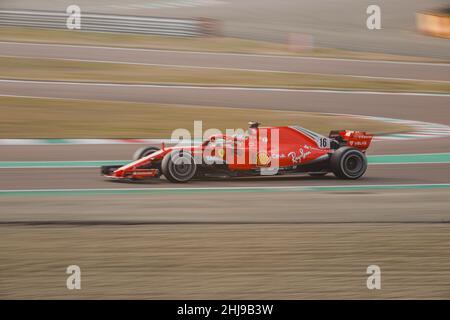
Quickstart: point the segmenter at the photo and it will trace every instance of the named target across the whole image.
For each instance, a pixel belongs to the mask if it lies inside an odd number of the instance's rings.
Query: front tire
[[[150,146],[148,147],[144,147],[139,149],[135,152],[133,156],[133,160],[138,160],[144,157],[156,152],[160,150],[158,147],[154,147]]]
[[[367,168],[367,159],[364,153],[359,150],[355,148],[347,147],[343,147],[336,150],[332,155],[330,161],[330,166],[332,171],[336,177],[343,179],[352,179],[352,180],[360,178],[365,172]]]
[[[197,167],[194,159],[190,152],[183,150],[175,150],[164,156],[161,165],[162,172],[167,179],[172,182],[177,183],[183,183],[187,182],[192,179],[195,175],[197,171]]]

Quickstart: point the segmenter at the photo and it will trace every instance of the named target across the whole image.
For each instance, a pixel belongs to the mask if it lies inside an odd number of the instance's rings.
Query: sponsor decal
[[[225,153],[224,149],[218,149],[217,152],[217,156],[223,159],[225,154]]]
[[[288,153],[288,157],[290,157],[294,165],[295,164],[300,164],[302,161],[303,160],[307,158],[307,156],[311,154],[311,151],[305,151],[305,149],[310,149],[308,148],[310,147],[305,145],[303,149],[302,146],[299,150],[298,154],[294,151]]]
[[[269,164],[271,160],[271,158],[268,154],[264,152],[259,152],[257,156],[257,164],[260,166],[265,166]]]

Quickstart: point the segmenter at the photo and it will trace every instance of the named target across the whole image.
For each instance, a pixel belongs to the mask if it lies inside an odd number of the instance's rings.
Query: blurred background
[[[157,0],[153,1],[143,0],[128,1],[102,0],[93,2],[84,0],[74,1],[56,1],[2,0],[1,9],[25,9],[59,11],[64,12],[69,5],[76,4],[86,12],[167,17],[191,18],[204,17],[221,21],[221,31],[224,36],[286,43],[289,33],[300,33],[313,36],[315,46],[351,50],[380,52],[407,55],[417,55],[449,59],[450,46],[448,42],[421,35],[416,32],[416,13],[428,10],[445,8],[450,5],[447,0],[431,0],[427,1],[411,0],[399,0],[395,1],[381,0],[376,2],[363,0],[359,1],[348,0],[338,1],[329,0],[313,1],[282,0],[278,1],[264,0]],[[366,28],[367,6],[377,4],[382,10],[382,29],[374,32]]]
[[[0,298],[29,298],[254,299],[363,298],[450,298],[450,211],[450,1],[386,0],[299,1],[289,0],[102,0],[94,1],[0,0],[0,280]],[[203,128],[245,128],[249,120],[257,120],[268,126],[297,124],[326,135],[332,129],[364,130],[376,135],[368,154],[369,168],[365,177],[357,181],[336,180],[332,175],[317,177],[310,176],[193,181],[183,185],[172,185],[164,179],[132,184],[107,181],[98,174],[100,165],[127,163],[137,148],[165,143],[175,128],[192,129],[194,120],[203,120]],[[65,272],[68,265],[79,265],[82,272],[82,290],[67,290]],[[368,290],[366,267],[376,264],[382,269],[382,290]],[[381,29],[367,27],[369,5],[379,6]],[[72,4],[81,8],[80,29],[65,11]]]

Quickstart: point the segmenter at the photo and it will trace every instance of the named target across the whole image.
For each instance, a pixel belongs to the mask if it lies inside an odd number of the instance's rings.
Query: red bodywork
[[[328,165],[330,155],[338,148],[342,146],[348,146],[356,148],[364,152],[370,145],[373,136],[364,132],[343,130],[331,132],[329,138],[298,126],[285,126],[283,127],[268,127],[250,128],[247,137],[231,137],[223,135],[214,135],[200,144],[186,147],[164,147],[160,150],[147,156],[118,168],[105,176],[113,178],[132,179],[143,179],[151,177],[157,177],[161,175],[160,163],[165,156],[174,150],[181,149],[189,151],[197,159],[209,160],[214,159],[223,161],[220,168],[236,174],[246,175],[271,166],[276,159],[278,168],[287,171],[300,171],[303,167],[305,171],[326,170]],[[217,164],[202,163],[200,167],[210,170],[216,168]],[[277,148],[273,142],[278,135],[279,143]]]

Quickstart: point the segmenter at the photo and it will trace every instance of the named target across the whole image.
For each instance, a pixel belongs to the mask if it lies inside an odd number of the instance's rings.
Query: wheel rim
[[[188,154],[184,154],[180,153],[178,154],[174,154],[172,155],[171,164],[169,168],[172,175],[173,176],[178,179],[182,180],[190,178],[193,174],[195,167],[194,169],[193,161],[192,157]]]
[[[361,174],[364,170],[365,169],[364,160],[362,156],[356,153],[352,153],[347,156],[343,159],[343,168],[345,172],[348,176],[355,177],[361,175]]]

